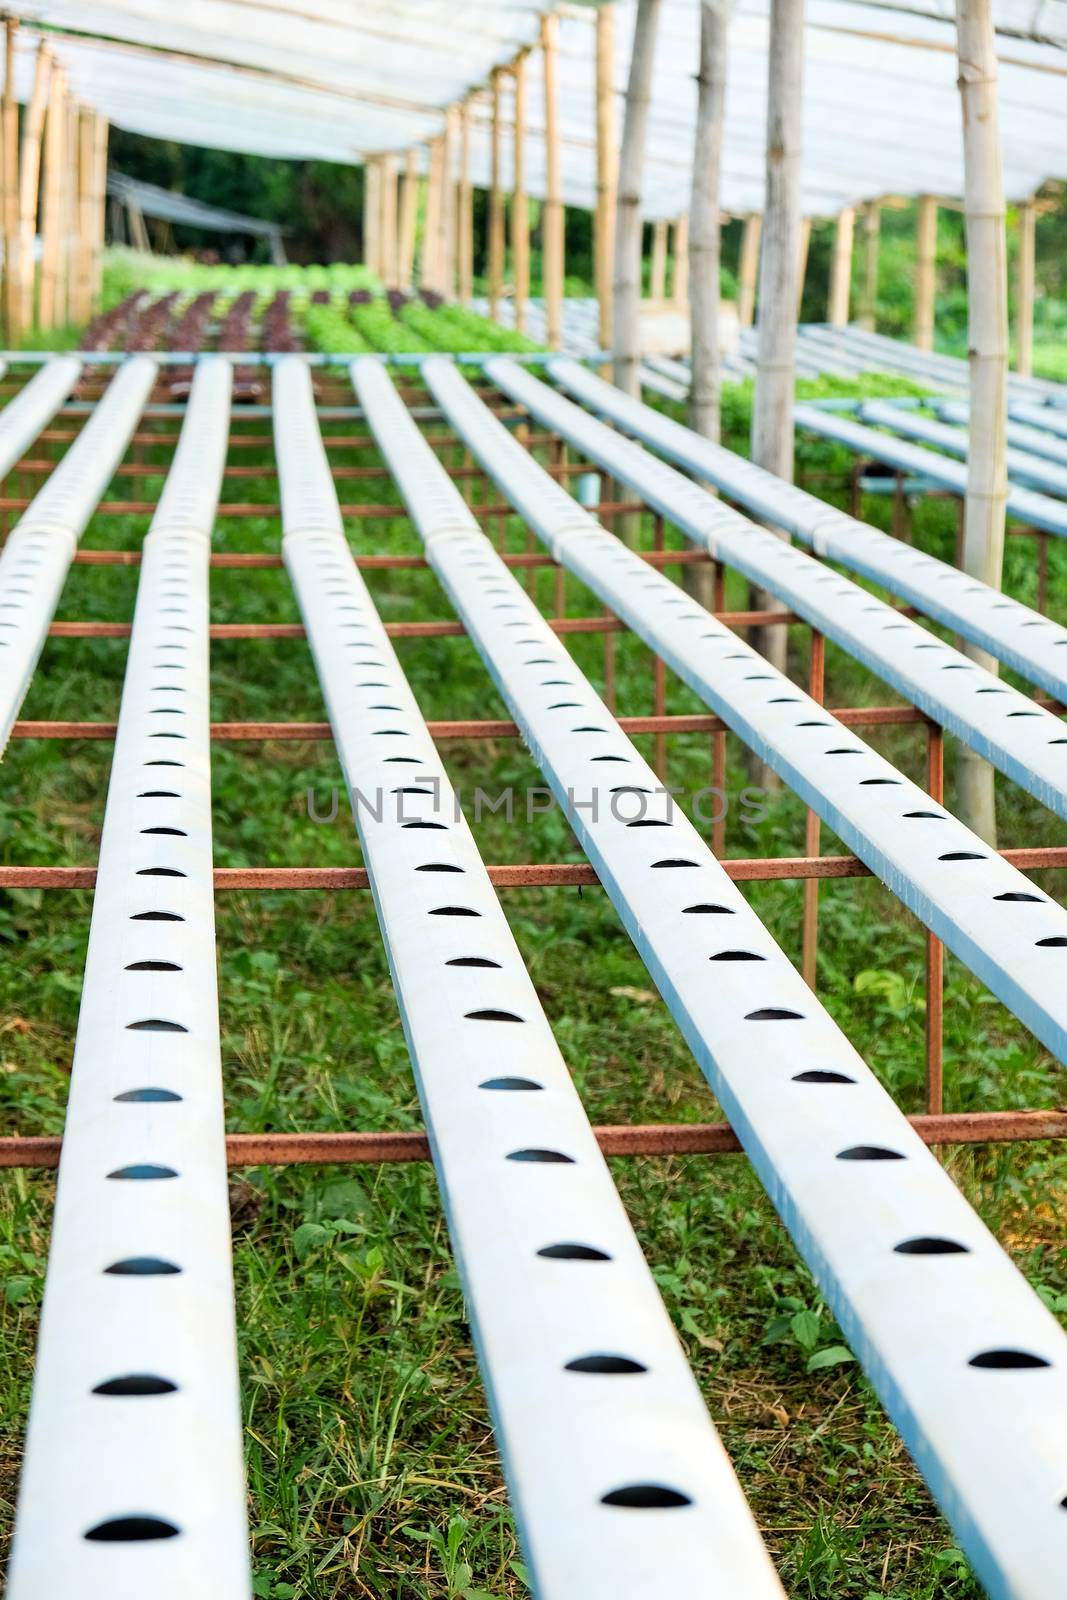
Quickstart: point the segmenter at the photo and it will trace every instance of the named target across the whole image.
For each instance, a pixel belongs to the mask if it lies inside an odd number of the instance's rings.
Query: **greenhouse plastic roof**
[[[278,224],[249,217],[243,214],[209,205],[186,196],[125,175],[111,169],[107,176],[107,193],[126,204],[133,204],[145,215],[210,231],[241,232],[262,237],[279,238],[289,230]]]
[[[16,84],[21,99],[28,94],[37,22],[62,31],[48,35],[77,96],[124,129],[176,141],[274,156],[349,162],[419,144],[441,130],[445,108],[487,84],[492,69],[537,43],[544,6],[508,0],[387,0],[353,6],[350,0],[187,0],[177,9],[167,0],[100,0],[87,11],[83,0],[14,0],[9,9],[22,17]],[[803,182],[805,212],[821,216],[868,197],[925,192],[956,198],[962,191],[962,142],[951,0],[807,0]],[[1067,0],[993,0],[998,30],[1005,187],[1010,199],[1026,198],[1050,178],[1067,178]],[[645,182],[645,215],[668,218],[688,210],[699,0],[663,0]],[[769,0],[739,0],[732,15],[723,183],[723,209],[737,214],[762,209]],[[594,8],[570,5],[559,9],[564,200],[590,208],[595,198]],[[539,57],[535,48],[528,69],[527,184],[533,196],[544,194],[543,111]],[[636,0],[617,0],[615,88],[620,125]],[[472,174],[476,186],[489,182],[489,104],[483,96],[473,109]],[[511,128],[505,135],[505,172],[511,169]],[[510,93],[505,87],[505,119],[511,116]]]

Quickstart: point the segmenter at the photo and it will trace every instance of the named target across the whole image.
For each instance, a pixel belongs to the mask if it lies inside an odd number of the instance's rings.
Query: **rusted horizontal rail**
[[[228,1165],[232,1168],[260,1165],[408,1163],[430,1160],[429,1141],[421,1131],[377,1131],[231,1134],[226,1139]],[[908,1119],[925,1143],[967,1145],[1067,1138],[1067,1110],[1029,1109],[1016,1111],[920,1115]],[[742,1147],[729,1124],[682,1124],[601,1125],[594,1129],[601,1150],[608,1156],[721,1155],[742,1153]],[[14,1135],[0,1138],[0,1168],[55,1168],[58,1164],[62,1141],[59,1137]]]
[[[214,882],[216,890],[332,890],[369,888],[368,875],[364,868],[252,867],[214,869]],[[873,875],[863,862],[853,856],[804,856],[800,857],[724,858],[721,865],[733,881],[781,881],[864,877]],[[486,868],[492,883],[498,888],[598,886],[599,878],[588,863],[492,864]],[[92,866],[34,866],[0,865],[0,888],[89,889],[96,885],[96,868]],[[1067,846],[1016,847],[999,852],[1004,859],[1023,871],[1067,867]]]
[[[211,723],[211,737],[217,741],[320,741],[332,738],[330,726],[327,722],[257,721],[231,721]],[[728,731],[728,724],[710,713],[664,714],[618,717],[619,725],[630,734],[718,733]],[[57,720],[19,720],[13,725],[11,738],[105,741],[115,738],[117,723]],[[911,706],[842,707],[831,712],[843,724],[858,727],[914,725],[929,722],[924,713]],[[443,719],[426,723],[434,739],[469,739],[519,736],[516,724],[508,719]]]
[[[164,478],[168,470],[169,463],[135,462],[126,461],[115,470],[114,479]],[[335,480],[391,480],[388,470],[383,467],[335,464],[330,471]],[[228,465],[223,472],[224,479],[264,479],[277,480],[277,467],[250,463],[243,465]],[[547,465],[543,469],[557,480],[586,475],[597,470],[580,461]],[[50,475],[57,465],[55,460],[23,458],[11,471],[35,477]],[[484,471],[478,467],[449,467],[449,476],[455,480],[485,480]],[[269,437],[265,435],[261,443],[269,445]]]
[[[216,519],[248,518],[252,517],[275,518],[280,516],[281,508],[277,502],[256,502],[222,501],[217,508]],[[341,503],[340,510],[343,517],[356,519],[387,518],[404,519],[403,507],[395,503]],[[101,500],[96,509],[96,516],[153,515],[157,507],[156,500]],[[644,503],[636,500],[606,501],[599,502],[598,510],[601,515],[638,514],[648,511]],[[478,521],[500,516],[512,517],[517,515],[509,504],[500,502],[486,505],[479,504],[470,508]],[[26,496],[2,496],[0,500],[0,511],[25,511],[31,502]]]
[[[326,448],[363,449],[376,448],[374,440],[367,434],[333,433],[324,430],[322,438]],[[270,449],[272,444],[269,419],[264,418],[263,423],[265,431],[261,433],[231,433],[228,442],[230,448],[257,448]],[[137,445],[174,445],[178,438],[178,431],[172,427],[157,430],[142,430],[132,436],[131,443]],[[72,441],[80,430],[75,428],[50,428],[38,435],[39,441],[68,443]],[[457,449],[459,441],[447,435],[428,435],[428,442],[435,448]],[[544,433],[529,433],[525,442],[532,447],[543,446],[553,443],[557,436]],[[521,415],[521,410],[497,415]]]
[[[217,623],[210,626],[210,637],[214,639],[237,638],[303,638],[305,630],[301,624],[279,623]],[[129,636],[132,624],[113,622],[63,621],[51,623],[48,636],[67,638],[124,638]],[[626,624],[611,616],[547,618],[549,628],[560,634],[597,634],[627,632]],[[462,636],[466,630],[459,621],[387,622],[384,629],[390,637],[411,637],[416,638]],[[799,620],[791,613],[774,610],[728,612],[718,613],[719,619],[731,626],[757,626],[780,625]]]
[[[280,555],[252,552],[218,553],[210,555],[210,566],[221,568],[280,568],[283,564]],[[710,558],[705,550],[692,547],[686,549],[637,552],[649,565],[659,568],[671,565],[709,564]],[[424,555],[368,555],[354,554],[354,562],[360,569],[428,569],[428,563]],[[74,564],[139,566],[142,558],[140,551],[125,551],[78,549],[73,558]],[[510,567],[553,567],[557,565],[549,553],[539,550],[502,555],[501,560]],[[915,608],[899,608],[906,614],[912,614]],[[787,613],[791,619],[799,621],[792,613]]]

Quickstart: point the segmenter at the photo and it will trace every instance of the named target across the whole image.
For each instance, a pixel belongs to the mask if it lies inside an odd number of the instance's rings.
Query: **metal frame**
[[[1024,605],[928,555],[904,545],[722,447],[711,443],[659,412],[632,400],[570,360],[557,357],[546,368],[553,380],[587,407],[719,489],[756,516],[790,533],[822,556],[886,587],[936,621],[954,629],[1057,698],[1067,701],[1067,630]]]
[[[178,1599],[193,1593],[228,1600],[251,1593],[235,1334],[215,964],[208,725],[208,551],[226,451],[231,375],[228,363],[200,362],[174,462],[146,540],[104,824],[56,1205],[9,1588],[11,1600],[78,1594]],[[124,418],[135,421],[147,375],[142,369],[118,396]]]
[[[1023,1280],[764,928],[488,543],[380,367],[357,359],[351,366],[354,387],[436,571],[643,960],[873,1384],[993,1597],[1040,1600],[1062,1555],[1065,1535],[1060,1502],[1060,1448],[1049,1425],[1053,1410],[1067,1418],[1067,1336]],[[556,528],[557,550],[592,536],[576,505],[571,529]],[[503,447],[495,432],[479,451],[489,463]],[[436,362],[425,373],[440,399],[445,383]],[[985,1380],[1011,1367],[1014,1375],[1001,1388]],[[1018,1380],[1038,1370],[1050,1379],[1044,1387]],[[678,609],[707,614],[679,595]]]

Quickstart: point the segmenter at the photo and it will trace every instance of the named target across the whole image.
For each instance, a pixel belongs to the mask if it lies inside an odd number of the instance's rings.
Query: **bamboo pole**
[[[1036,202],[1031,198],[1020,203],[1018,210],[1019,237],[1018,246],[1016,312],[1016,372],[1029,377],[1032,371],[1036,254],[1035,250],[1036,218]]]
[[[762,223],[762,216],[756,212],[745,217],[742,232],[739,267],[739,293],[738,308],[739,324],[744,327],[752,325],[754,318]]]
[[[551,12],[543,18],[541,36],[544,84],[546,186],[542,217],[542,273],[546,315],[547,344],[557,350],[561,345],[565,263],[565,216],[562,197],[560,109],[559,100],[559,17]]]
[[[15,97],[14,72],[18,19],[9,16],[5,22],[5,65],[2,122],[2,207],[4,314],[7,342],[12,346],[16,341],[13,329],[17,324],[17,311],[15,305],[17,278],[15,263],[18,233],[18,104]]]
[[[53,65],[44,132],[42,200],[41,205],[41,254],[36,326],[43,330],[55,328],[57,321],[58,287],[61,248],[63,163],[66,114],[66,99],[63,75],[58,65]]]
[[[719,335],[720,305],[720,186],[727,57],[727,15],[722,0],[701,0],[697,111],[694,140],[689,220],[689,298],[691,337],[691,378],[687,421],[691,429],[718,443],[720,435],[720,358]]]
[[[864,207],[863,220],[863,278],[860,299],[859,325],[869,331],[875,331],[879,268],[881,209],[879,201],[871,201]]]
[[[79,181],[80,106],[68,91],[66,102],[67,112],[64,124],[63,180],[63,211],[59,295],[57,315],[60,326],[74,325],[77,294],[77,275],[79,267],[79,238],[80,208]]]
[[[387,288],[396,288],[398,284],[398,244],[397,173],[394,158],[390,153],[381,158],[381,241],[383,261],[383,278]]]
[[[379,276],[381,267],[380,246],[381,203],[380,198],[380,171],[377,158],[367,157],[364,166],[363,242],[363,259],[365,265],[374,276]]]
[[[441,238],[441,216],[444,172],[443,165],[443,141],[439,135],[429,143],[429,166],[427,184],[427,198],[422,255],[420,265],[420,283],[422,287],[438,292],[442,291],[442,263],[440,254]]]
[[[649,299],[658,303],[664,301],[666,289],[668,229],[667,220],[661,219],[653,223],[649,286]]]
[[[16,259],[17,281],[17,314],[11,342],[16,343],[33,325],[35,274],[34,251],[40,175],[41,141],[51,77],[51,59],[47,45],[41,43],[37,50],[31,96],[25,116],[20,154],[18,240]]]
[[[606,351],[611,345],[613,320],[613,269],[618,173],[618,157],[614,94],[615,37],[615,6],[610,3],[598,7],[596,18],[595,105],[597,179],[594,253],[600,349]]]
[[[688,214],[684,214],[675,220],[673,242],[673,270],[670,288],[670,296],[675,309],[684,313],[688,311],[689,289],[689,238],[690,222]]]
[[[812,228],[812,218],[804,215],[801,219],[798,255],[796,294],[796,317],[798,321],[801,315]]]
[[[936,284],[937,198],[921,194],[918,201],[917,224],[917,253],[915,283],[914,342],[920,349],[932,350],[933,346]]]
[[[793,411],[796,322],[802,239],[800,179],[804,12],[803,0],[771,0],[768,63],[768,107],[764,220],[759,279],[758,349],[752,420],[752,456],[755,462],[791,482],[793,473],[794,439]],[[786,664],[787,629],[778,627],[758,631],[754,643],[781,670]],[[759,595],[760,609],[775,604],[772,596]],[[768,769],[759,775],[766,786],[773,786],[774,780]]]
[[[838,215],[835,228],[828,307],[828,322],[834,325],[846,325],[849,319],[855,216],[854,207],[844,207]]]
[[[413,282],[418,206],[418,192],[419,180],[416,161],[416,151],[412,148],[407,151],[401,185],[398,227],[397,273],[398,288],[407,289]]]
[[[991,0],[956,0],[957,39],[964,150],[964,190],[968,275],[968,337],[970,368],[969,439],[962,566],[965,572],[996,589],[1002,584],[1007,488],[1006,451],[1006,416],[1008,349],[1007,250],[998,97],[998,68]],[[994,769],[965,745],[960,746],[957,770],[958,814],[963,821],[995,848],[996,834]],[[995,658],[973,646],[964,646],[968,657],[996,672]]]
[[[505,254],[505,222],[504,199],[501,180],[502,130],[502,94],[500,69],[494,69],[491,75],[491,102],[492,106],[488,235],[488,282],[489,316],[494,321],[499,321],[499,308],[503,285]]]
[[[94,200],[94,113],[82,106],[79,116],[78,139],[78,215],[75,263],[73,270],[74,293],[71,314],[72,323],[83,325],[89,321],[92,311],[93,242],[95,227]]]
[[[525,182],[526,87],[525,74],[525,52],[517,57],[512,67],[514,97],[513,116],[514,138],[513,144],[512,245],[514,280],[514,326],[520,332],[525,331],[527,303],[530,291],[529,214]]]
[[[700,17],[697,112],[694,139],[689,215],[686,221],[691,376],[687,418],[690,428],[717,443],[720,437],[721,354],[720,349],[721,169],[728,47],[728,0],[701,0]],[[711,564],[683,567],[683,586],[694,599],[708,609],[714,608],[714,572]],[[676,252],[676,265],[681,263],[681,254]]]
[[[622,145],[619,165],[614,270],[614,310],[613,333],[614,383],[635,398],[640,396],[640,296],[642,229],[641,206],[642,181],[658,21],[661,7],[660,0],[638,0],[628,83]]]
[[[458,221],[458,298],[462,304],[469,305],[473,295],[473,254],[474,250],[473,193],[471,178],[471,117],[469,101],[464,101],[459,111],[460,143],[460,167]]]
[[[151,242],[143,214],[139,206],[131,200],[127,200],[126,205],[127,220],[132,244],[135,249],[143,253],[149,253],[151,249]]]
[[[456,296],[457,236],[458,236],[456,162],[458,108],[453,104],[446,109],[442,145],[442,173],[438,255],[440,266],[440,291],[450,301]]]
[[[99,309],[102,296],[103,260],[107,198],[107,174],[109,127],[106,117],[97,113],[93,120],[93,178],[92,191],[93,227],[91,241],[90,276],[90,314]]]

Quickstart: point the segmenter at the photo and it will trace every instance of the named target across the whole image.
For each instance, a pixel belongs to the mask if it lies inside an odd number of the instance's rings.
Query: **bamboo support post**
[[[846,325],[849,319],[855,215],[854,207],[845,207],[838,215],[835,228],[828,305],[828,322],[834,325]]]
[[[673,232],[673,266],[670,293],[671,302],[676,311],[685,314],[688,310],[689,286],[689,215],[685,214],[676,219]]]
[[[442,291],[450,301],[456,297],[457,285],[459,228],[459,187],[457,173],[457,159],[459,140],[459,106],[454,104],[446,109],[443,142],[443,166],[442,201],[440,217],[440,252],[442,267]]]
[[[77,279],[80,261],[79,231],[81,214],[79,185],[80,167],[80,108],[73,95],[67,92],[64,126],[62,225],[59,295],[57,313],[59,325],[70,326],[76,321]]]
[[[136,250],[148,253],[151,249],[151,244],[142,210],[131,200],[127,200],[126,205],[127,221],[132,245]]]
[[[1007,491],[1006,447],[1008,344],[1006,226],[998,100],[998,68],[991,0],[957,0],[957,38],[964,149],[964,186],[968,279],[968,343],[970,355],[969,439],[963,558],[963,569],[974,578],[998,590],[1002,583]],[[994,769],[965,745],[960,746],[957,768],[958,815],[991,846],[996,844]],[[967,644],[964,653],[990,671],[997,671],[995,657]]]
[[[553,13],[543,17],[541,38],[544,79],[545,153],[546,178],[542,233],[542,274],[545,305],[547,342],[550,348],[558,349],[561,345],[565,262],[565,215],[562,197],[561,134],[559,92],[559,17]]]
[[[457,196],[458,200],[457,217],[457,284],[458,298],[461,304],[469,305],[473,295],[473,191],[471,179],[471,110],[469,101],[464,101],[459,110],[458,119],[459,123],[460,167]]]
[[[727,62],[727,12],[720,0],[702,0],[700,11],[697,118],[695,127],[689,211],[685,228],[687,297],[690,323],[690,387],[687,420],[690,428],[717,443],[720,437],[721,354],[720,349],[720,279],[721,245],[720,189]],[[682,585],[698,604],[712,609],[714,573],[710,564],[683,567]],[[677,224],[675,301],[678,305],[677,270],[683,260],[677,242]]]
[[[380,162],[380,246],[382,258],[382,278],[387,288],[398,287],[397,192],[397,176],[394,160],[391,155],[384,155]]]
[[[805,216],[801,218],[798,249],[798,263],[797,268],[795,313],[796,319],[800,320],[804,293],[812,227],[812,218]]]
[[[918,200],[917,223],[917,253],[915,279],[914,342],[922,350],[933,350],[936,283],[937,212],[937,199],[930,195],[921,195]]]
[[[406,154],[404,172],[401,182],[398,227],[397,270],[398,288],[407,289],[413,283],[418,207],[419,181],[415,149],[410,149]]]
[[[438,285],[437,254],[439,235],[439,214],[441,194],[440,140],[434,137],[428,144],[425,215],[422,246],[420,254],[419,283],[422,288],[436,289]]]
[[[92,241],[94,225],[93,186],[93,157],[94,115],[87,108],[81,107],[78,119],[77,167],[78,171],[77,188],[78,217],[72,278],[71,321],[79,326],[85,324],[91,316],[92,292]]]
[[[525,184],[526,85],[525,71],[526,61],[525,54],[519,54],[512,66],[514,100],[513,113],[513,184],[511,218],[514,283],[514,325],[519,332],[525,332],[527,304],[530,292],[529,208]]]
[[[94,222],[91,250],[90,279],[90,313],[99,309],[102,291],[103,258],[107,196],[107,171],[109,132],[107,117],[97,114],[94,118],[93,157],[93,190],[92,207]]]
[[[63,217],[63,171],[67,108],[63,73],[53,64],[44,131],[40,218],[41,251],[36,326],[42,330],[53,329],[57,324]]]
[[[879,272],[881,217],[881,207],[879,201],[871,201],[863,209],[863,275],[860,297],[859,324],[868,331],[875,331]]]
[[[700,13],[698,96],[693,152],[689,216],[690,389],[687,421],[691,429],[718,443],[720,435],[720,183],[727,59],[726,21],[718,0],[701,0]],[[685,568],[685,577],[699,582],[698,569]],[[701,576],[710,582],[710,571]]]
[[[596,17],[595,108],[596,120],[596,209],[594,233],[594,261],[599,323],[599,341],[601,350],[610,349],[613,320],[613,271],[618,174],[618,158],[614,95],[614,4],[599,6]]]
[[[443,184],[443,141],[438,137],[430,141],[426,210],[423,244],[420,265],[420,283],[422,287],[440,292],[442,288],[442,265],[440,257],[442,196]]]
[[[1034,309],[1035,303],[1035,263],[1036,204],[1032,198],[1019,203],[1018,212],[1019,239],[1018,244],[1016,312],[1016,352],[1015,369],[1020,375],[1032,375]]]
[[[651,98],[656,38],[661,0],[638,0],[628,83],[622,145],[619,167],[614,265],[613,372],[615,385],[636,398],[640,397],[640,306],[642,223],[641,208],[643,171]]]
[[[739,287],[738,312],[739,322],[742,327],[751,326],[754,320],[762,222],[761,214],[754,213],[745,217],[742,232],[738,277]]]
[[[660,219],[653,224],[650,268],[649,297],[653,302],[660,303],[665,299],[667,264],[668,225],[667,220]]]
[[[501,72],[496,68],[491,75],[491,101],[492,109],[490,153],[490,178],[488,232],[488,285],[489,317],[498,322],[505,264],[505,222],[504,199],[501,180],[502,106]]]
[[[51,79],[51,58],[47,45],[42,43],[37,50],[31,96],[25,115],[20,155],[18,238],[16,257],[17,283],[17,317],[12,333],[13,345],[34,323],[35,274],[34,249],[38,205],[42,135]]]
[[[364,168],[363,242],[363,257],[365,266],[376,276],[381,276],[381,171],[377,158],[367,158]]]
[[[768,81],[765,205],[759,279],[758,349],[752,423],[752,459],[788,482],[792,480],[794,456],[794,364],[802,234],[800,198],[801,114],[804,20],[804,0],[771,0]],[[781,671],[786,667],[788,631],[784,626],[756,631],[752,643]],[[765,787],[774,787],[775,776],[761,767],[752,771]],[[771,595],[759,593],[755,609],[769,609],[776,603]]]
[[[17,323],[17,313],[14,306],[17,281],[15,262],[18,234],[18,138],[19,128],[18,105],[15,95],[14,70],[18,20],[9,16],[5,21],[5,63],[2,120],[2,156],[2,215],[3,253],[4,317],[8,344],[13,345],[16,341],[13,330]]]

